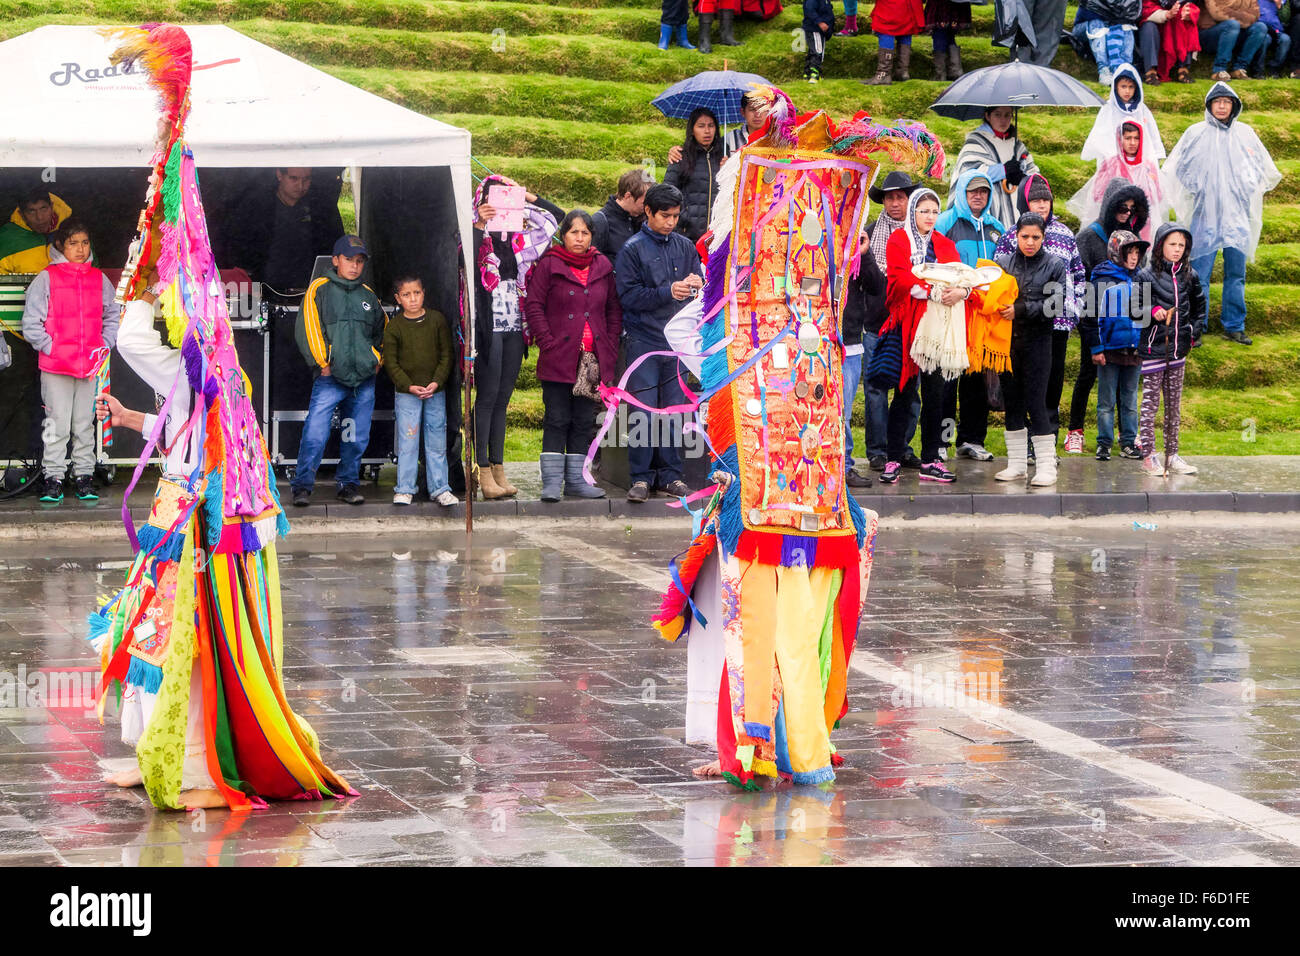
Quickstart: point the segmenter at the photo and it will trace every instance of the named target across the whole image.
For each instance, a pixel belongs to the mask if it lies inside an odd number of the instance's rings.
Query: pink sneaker
[[[1065,443],[1065,451],[1069,454],[1082,454],[1084,451],[1084,432],[1081,430],[1072,430],[1067,433],[1067,437]]]

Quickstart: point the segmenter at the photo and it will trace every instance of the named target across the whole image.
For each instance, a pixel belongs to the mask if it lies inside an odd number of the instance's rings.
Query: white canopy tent
[[[447,167],[450,172],[463,248],[471,248],[470,132],[431,119],[348,84],[221,25],[186,26],[193,47],[194,69],[187,137],[200,167],[351,166],[356,187],[361,167]],[[156,97],[139,70],[119,73],[107,60],[116,42],[95,27],[52,25],[0,43],[0,87],[17,92],[0,103],[0,166],[48,170],[46,180],[57,182],[58,167],[141,167],[149,165],[156,126]]]
[[[193,73],[187,137],[198,167],[217,266],[243,266],[230,251],[232,234],[249,221],[247,197],[274,190],[274,167],[310,167],[316,172],[311,193],[328,209],[337,200],[341,171],[351,169],[357,228],[371,254],[372,279],[382,298],[395,275],[414,274],[425,279],[429,305],[449,317],[454,329],[460,314],[458,241],[466,255],[472,255],[472,186],[469,132],[429,118],[354,87],[222,25],[185,26],[193,48]],[[100,264],[110,269],[122,265],[144,199],[160,108],[141,68],[112,68],[108,57],[118,42],[94,26],[51,25],[0,43],[0,79],[13,94],[0,102],[0,222],[6,220],[22,194],[38,186],[63,199],[90,225]],[[275,371],[268,375],[269,409],[301,409],[310,390],[310,373],[297,358],[290,323],[285,340],[277,327],[269,333]],[[448,407],[448,454],[454,462],[460,409]],[[472,335],[474,296],[466,296],[465,334]],[[293,397],[279,405],[275,389]],[[380,409],[392,399],[379,396]]]

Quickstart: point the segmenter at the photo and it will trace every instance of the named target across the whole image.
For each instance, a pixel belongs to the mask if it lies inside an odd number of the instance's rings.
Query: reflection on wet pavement
[[[441,532],[377,541],[359,536],[292,536],[281,553],[288,642],[284,669],[290,699],[321,735],[328,760],[363,793],[357,800],[275,805],[263,813],[157,814],[139,793],[101,785],[102,763],[130,757],[113,724],[101,729],[78,696],[41,706],[14,694],[15,678],[92,668],[80,630],[93,601],[121,581],[125,546],[45,547],[46,558],[5,544],[0,567],[9,585],[0,615],[0,864],[55,863],[122,865],[449,864],[1150,864],[1299,862],[1300,768],[1300,563],[1290,530],[1104,531],[1065,525],[1033,533],[887,530],[881,534],[848,715],[833,738],[847,762],[834,786],[743,793],[689,776],[711,753],[682,743],[686,652],[661,642],[646,624],[680,533],[624,529],[477,535],[470,555],[460,534]],[[1116,772],[1120,757],[1145,771]],[[1045,724],[1060,735],[1024,731]],[[1071,750],[1065,738],[1095,742]]]

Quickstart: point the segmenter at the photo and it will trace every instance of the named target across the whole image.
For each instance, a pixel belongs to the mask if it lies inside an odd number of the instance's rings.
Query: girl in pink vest
[[[42,429],[44,485],[41,501],[55,503],[62,501],[68,439],[72,437],[72,460],[78,499],[97,499],[93,486],[95,417],[94,410],[94,379],[96,371],[116,340],[120,309],[115,300],[115,289],[101,271],[90,264],[91,251],[89,232],[81,222],[70,218],[60,226],[53,243],[56,254],[28,288],[23,319],[23,336],[31,347],[37,351],[45,416]]]

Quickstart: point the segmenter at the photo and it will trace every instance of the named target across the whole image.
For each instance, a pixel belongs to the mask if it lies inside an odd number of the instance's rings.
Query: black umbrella
[[[951,84],[929,108],[942,116],[962,120],[981,119],[986,108],[998,106],[1022,107],[1061,106],[1100,108],[1104,103],[1092,90],[1071,76],[1053,69],[1019,61],[1011,62],[970,71]]]

